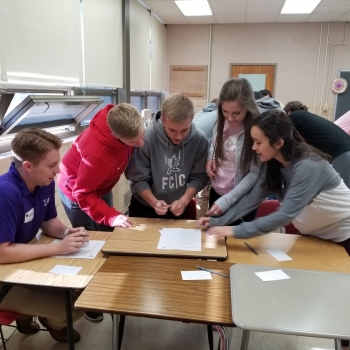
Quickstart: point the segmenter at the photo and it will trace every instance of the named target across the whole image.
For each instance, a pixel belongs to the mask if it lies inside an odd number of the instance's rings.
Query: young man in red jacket
[[[59,194],[66,213],[73,227],[83,227],[87,230],[96,231],[113,231],[114,226],[127,227],[131,225],[129,218],[116,210],[113,206],[113,199],[111,191],[130,162],[134,147],[143,147],[144,139],[144,126],[142,117],[136,108],[129,104],[122,103],[118,105],[109,104],[97,113],[90,122],[90,126],[75,140],[72,146],[62,159],[58,180]],[[89,312],[84,316],[91,321],[103,321],[103,315]]]

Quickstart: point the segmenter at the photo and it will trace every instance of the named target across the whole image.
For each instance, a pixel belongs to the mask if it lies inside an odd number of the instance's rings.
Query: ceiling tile
[[[224,15],[231,14],[245,14],[246,10],[246,0],[208,0],[211,8],[214,14]]]
[[[333,7],[325,8],[315,9],[312,14],[324,14],[341,13],[345,13],[349,11],[350,10],[350,6],[348,7],[335,7],[331,6]]]
[[[324,8],[337,7],[335,8],[344,7],[350,7],[349,0],[322,0],[316,8],[316,9],[320,8]]]
[[[324,0],[320,2],[320,3],[315,9],[312,14],[325,14],[323,13],[329,14],[342,12],[344,13],[350,11],[350,1],[348,0]]]
[[[248,14],[246,17],[246,22],[249,23],[260,23],[275,22],[276,17],[277,17],[276,15],[266,14],[262,15],[256,14]]]
[[[309,14],[279,14],[277,17],[276,22],[305,22],[308,18],[311,15]]]
[[[216,23],[245,23],[245,14],[239,14],[235,15],[215,15],[216,21]]]
[[[164,24],[188,24],[188,23],[185,16],[159,16],[159,17]]]
[[[165,16],[179,16],[183,15],[182,13],[174,1],[170,1],[151,0],[147,1],[144,1],[144,3],[147,7],[149,9],[153,12],[160,16],[164,15]]]
[[[342,18],[342,13],[334,14],[314,14],[312,13],[307,20],[307,22],[320,22],[337,21],[341,16]]]
[[[213,16],[185,16],[189,24],[205,24],[216,23],[215,17]]]
[[[268,11],[272,14],[278,13],[279,14],[284,4],[285,0],[262,0],[264,1],[258,0],[247,0],[247,11],[248,13],[255,12],[255,13],[260,10]]]
[[[349,12],[347,13],[346,13],[341,17],[337,20],[339,21],[350,21],[350,12]]]

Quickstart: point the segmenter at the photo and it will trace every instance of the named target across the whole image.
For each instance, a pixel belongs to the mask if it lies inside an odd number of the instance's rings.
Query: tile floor
[[[122,350],[204,350],[208,349],[207,334],[205,325],[183,323],[179,322],[133,317],[127,317],[125,327]],[[329,339],[311,338],[283,335],[252,332],[249,344],[249,350],[327,350],[334,349],[334,341]],[[80,342],[76,344],[75,350],[110,350],[112,334],[111,331],[112,323],[110,315],[105,314],[105,319],[99,323],[93,323],[83,318],[75,324],[75,329],[79,331],[82,337]],[[13,334],[7,344],[7,350],[66,350],[68,345],[56,343],[50,336],[48,332],[42,331],[34,335],[28,336],[23,335],[14,330],[14,328],[4,327],[5,337]],[[239,350],[242,331],[237,328],[233,328],[230,350]],[[218,335],[214,332],[214,343],[216,348],[218,342]]]

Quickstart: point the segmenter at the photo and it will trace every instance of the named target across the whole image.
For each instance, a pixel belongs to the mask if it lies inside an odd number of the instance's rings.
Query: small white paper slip
[[[211,273],[206,271],[199,271],[195,270],[193,271],[181,271],[182,279],[185,280],[208,280],[212,279]]]
[[[285,253],[279,249],[269,249],[266,251],[276,259],[276,260],[281,261],[293,260],[292,258]]]
[[[60,274],[75,275],[83,268],[81,267],[73,266],[57,265],[48,272]]]
[[[264,281],[272,281],[285,279],[289,279],[290,277],[285,273],[281,270],[270,270],[272,271],[257,272],[255,273],[258,277]]]

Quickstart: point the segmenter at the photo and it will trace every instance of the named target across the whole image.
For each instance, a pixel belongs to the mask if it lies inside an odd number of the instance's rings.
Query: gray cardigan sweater
[[[341,180],[339,175],[326,160],[314,157],[316,158],[307,158],[296,162],[292,162],[285,168],[281,170],[284,177],[284,188],[274,194],[282,204],[279,210],[267,216],[259,218],[251,222],[242,223],[241,225],[233,227],[235,238],[246,238],[267,233],[284,226],[290,223],[304,208],[310,204],[317,195],[324,191],[336,188],[340,184]],[[246,194],[243,198],[228,210],[225,214],[218,218],[210,218],[210,226],[223,226],[238,219],[257,207],[270,193],[262,189],[261,184],[263,180],[265,171],[263,173],[259,180],[250,193]]]

